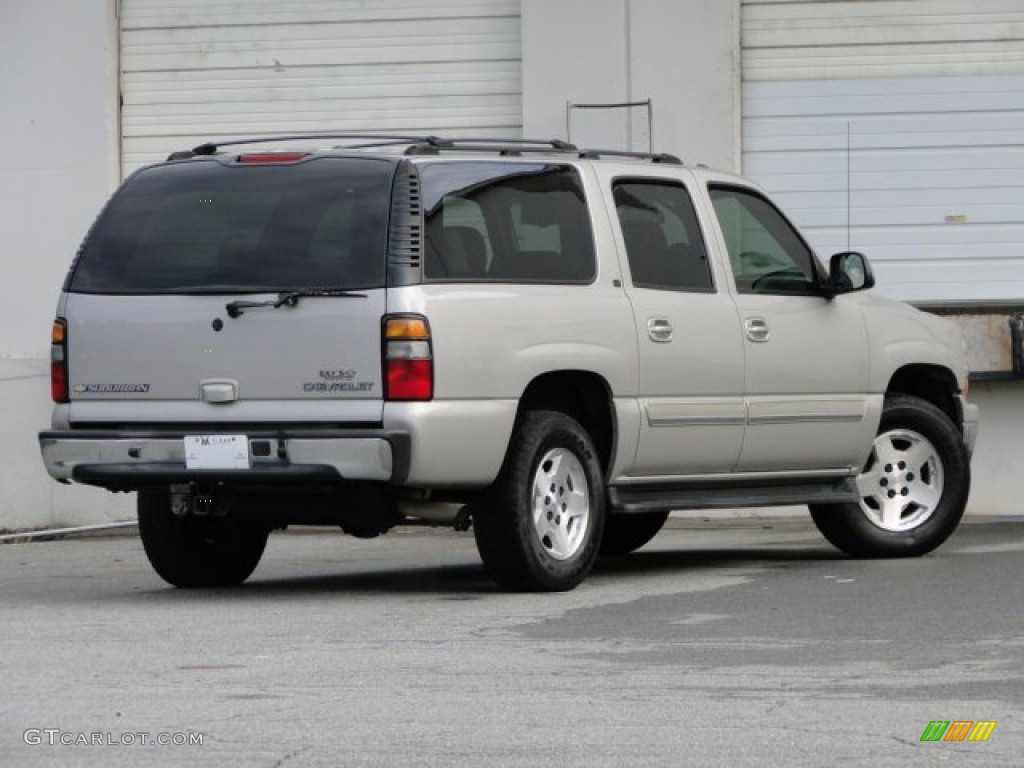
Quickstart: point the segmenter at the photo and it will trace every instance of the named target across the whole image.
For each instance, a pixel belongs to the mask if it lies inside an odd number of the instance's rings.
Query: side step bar
[[[857,502],[859,498],[853,478],[846,478],[838,482],[806,484],[731,487],[702,485],[698,486],[612,486],[607,489],[609,511],[616,514],[631,514],[689,509],[718,509],[816,504],[827,504]]]

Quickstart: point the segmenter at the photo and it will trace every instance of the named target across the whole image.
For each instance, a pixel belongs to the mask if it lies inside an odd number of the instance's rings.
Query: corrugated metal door
[[[301,132],[374,131],[515,136],[521,133],[520,0],[374,0],[299,0],[281,3],[262,0],[120,0],[123,173],[166,156],[169,149],[190,147],[209,139]]]
[[[850,247],[868,253],[877,269],[881,293],[916,301],[973,301],[1018,299],[1024,295],[1024,6],[1017,0],[993,0],[972,4],[944,0],[815,2],[743,0],[743,171],[769,190],[810,237],[818,252],[825,255]]]

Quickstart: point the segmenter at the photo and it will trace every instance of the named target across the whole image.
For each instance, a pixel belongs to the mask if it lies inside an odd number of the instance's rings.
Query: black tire
[[[138,495],[138,517],[140,534],[146,555],[157,574],[171,585],[183,588],[201,588],[233,586],[244,582],[260,562],[270,530],[264,525],[240,525],[227,518],[178,517],[172,514],[168,492],[140,491]]]
[[[494,580],[504,589],[520,591],[567,591],[578,585],[591,570],[599,551],[605,516],[605,505],[602,473],[593,444],[587,432],[578,422],[561,412],[527,411],[516,426],[502,470],[486,499],[474,509],[473,528],[479,552],[486,568]]]
[[[607,516],[600,551],[601,556],[622,556],[635,551],[653,539],[664,525],[669,515],[669,511],[634,514],[611,514]]]
[[[884,405],[879,430],[863,472],[856,480],[861,502],[845,504],[809,505],[812,518],[823,535],[840,550],[859,557],[908,557],[926,554],[942,544],[954,531],[962,518],[970,490],[970,470],[969,457],[961,435],[947,415],[930,403],[915,397],[901,394],[888,397]]]

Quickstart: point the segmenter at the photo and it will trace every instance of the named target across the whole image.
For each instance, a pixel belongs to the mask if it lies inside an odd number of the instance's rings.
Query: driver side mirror
[[[849,251],[834,254],[830,260],[829,283],[827,287],[827,292],[830,298],[842,294],[869,289],[875,285],[873,272],[867,258],[862,253]]]

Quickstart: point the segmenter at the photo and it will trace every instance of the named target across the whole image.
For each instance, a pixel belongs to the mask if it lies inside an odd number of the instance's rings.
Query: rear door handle
[[[753,342],[760,343],[767,342],[770,337],[770,330],[766,321],[762,318],[747,318],[744,323],[747,338]]]
[[[673,328],[669,320],[662,318],[650,318],[647,322],[648,333],[651,340],[658,343],[664,343],[671,342],[673,337]]]

